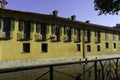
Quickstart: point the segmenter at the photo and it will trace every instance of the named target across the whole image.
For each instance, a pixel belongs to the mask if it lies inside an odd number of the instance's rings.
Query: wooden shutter
[[[35,23],[31,22],[31,32],[34,32],[34,24]]]
[[[62,28],[64,28],[60,26],[60,35],[62,35]]]
[[[64,34],[67,34],[67,27],[64,27]]]
[[[74,35],[77,35],[78,31],[75,27],[74,31]]]
[[[38,23],[36,25],[36,31],[37,33],[41,32],[41,25],[42,24]]]
[[[3,19],[0,19],[0,31],[3,25]]]
[[[52,30],[51,28],[52,32],[51,30],[52,34],[55,34],[56,25],[52,25]]]
[[[15,27],[15,20],[13,19],[11,19],[11,24],[10,25],[11,29],[10,27],[11,31],[14,31]]]
[[[20,20],[19,23],[19,31],[23,31],[24,29],[24,21]]]
[[[46,28],[46,32],[48,35],[49,31],[49,25],[45,24]]]

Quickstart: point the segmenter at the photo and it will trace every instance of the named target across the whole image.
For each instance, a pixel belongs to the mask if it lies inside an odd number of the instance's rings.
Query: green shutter
[[[55,34],[56,25],[53,25],[51,31],[52,29],[52,34]]]
[[[62,35],[62,27],[60,25],[60,35]]]
[[[34,32],[34,24],[35,23],[31,22],[31,32]]]
[[[42,24],[38,23],[36,25],[36,31],[37,33],[41,32],[41,25]]]
[[[1,31],[3,20],[3,19],[0,19],[0,29]]]
[[[48,35],[49,31],[49,25],[46,25],[46,32]]]
[[[75,27],[74,31],[74,35],[77,35],[78,31]]]
[[[71,36],[73,33],[74,32],[72,27],[70,27],[71,32]]]
[[[19,31],[23,31],[24,27],[24,21],[19,21]]]
[[[15,20],[13,19],[11,19],[11,23],[10,28],[11,26],[11,30],[12,32],[15,28]]]
[[[67,34],[67,27],[64,27],[64,34]]]

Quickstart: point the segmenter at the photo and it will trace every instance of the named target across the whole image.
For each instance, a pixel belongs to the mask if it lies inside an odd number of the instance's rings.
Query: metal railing
[[[86,61],[88,60],[83,61],[73,62],[64,63],[44,65],[40,66],[42,65],[33,66],[25,67],[18,68],[8,69],[4,69],[0,70],[1,75],[3,73],[5,73],[14,72],[28,70],[40,68],[48,68],[50,69],[35,79],[37,80],[41,80],[41,78],[45,76],[45,75],[49,73],[49,79],[51,80],[55,80],[54,77],[55,77],[54,72],[57,73],[61,74],[68,77],[72,78],[72,80],[89,80],[86,77],[86,73],[88,72],[92,69],[94,72],[94,77],[93,75],[94,80],[119,80],[120,75],[119,74],[119,69],[118,71],[119,65],[118,66],[120,58],[120,57],[117,57],[115,58],[101,59],[91,60]],[[81,74],[80,72],[77,76],[69,74],[70,73],[65,73],[61,71],[55,69],[55,67],[62,66],[70,65],[74,65],[75,64],[79,64],[79,66],[83,66],[83,70]],[[98,74],[99,70],[98,71],[98,66],[101,70],[101,73]],[[86,68],[87,66],[87,70]],[[93,80],[92,78],[91,80]],[[89,65],[90,64],[92,65]]]

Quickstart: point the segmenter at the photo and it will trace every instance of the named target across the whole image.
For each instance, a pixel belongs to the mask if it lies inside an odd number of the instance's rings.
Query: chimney
[[[53,16],[57,17],[58,15],[58,10],[54,10],[53,12]]]
[[[0,0],[2,10],[3,9],[4,9],[6,4],[9,3],[5,0]]]
[[[72,15],[71,18],[72,21],[75,21],[76,19],[76,15]]]
[[[116,27],[120,27],[120,24],[116,24]]]
[[[120,24],[119,23],[117,24],[116,25],[114,28],[119,28],[120,30]]]
[[[90,20],[87,20],[86,23],[90,23]]]

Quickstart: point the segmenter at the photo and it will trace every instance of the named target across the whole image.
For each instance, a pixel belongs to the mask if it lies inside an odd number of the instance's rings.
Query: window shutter
[[[67,27],[64,27],[64,34],[67,34]]]
[[[84,36],[87,37],[87,30],[84,31]]]
[[[60,27],[60,35],[62,35],[62,28],[64,27]]]
[[[34,24],[35,23],[31,22],[31,32],[34,32]]]
[[[52,29],[52,34],[55,34],[56,25],[53,25],[51,31]]]
[[[24,21],[19,21],[19,31],[23,31],[24,27]]]
[[[46,31],[48,35],[49,32],[49,25],[46,25]]]
[[[77,35],[77,29],[75,27],[74,31],[74,35]]]
[[[72,27],[71,30],[71,35],[74,33],[74,29]]]
[[[11,26],[11,30],[12,32],[15,28],[15,20],[13,19],[11,19],[11,23],[10,28]]]
[[[3,19],[0,19],[0,31],[3,25]]]
[[[37,23],[36,27],[36,31],[37,33],[41,32],[41,24],[39,23]]]

